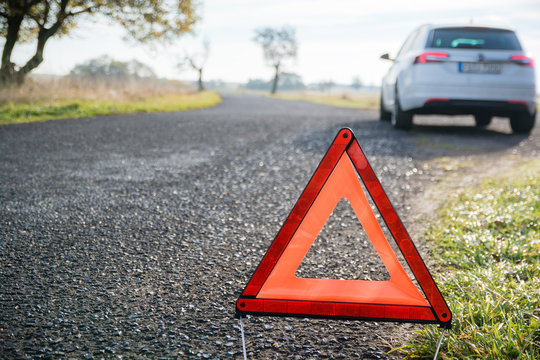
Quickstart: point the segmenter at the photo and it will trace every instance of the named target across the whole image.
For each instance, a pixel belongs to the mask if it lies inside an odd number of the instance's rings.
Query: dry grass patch
[[[326,94],[318,92],[302,92],[300,93],[282,93],[271,96],[273,97],[288,100],[297,100],[338,107],[361,109],[379,109],[379,95],[372,93],[342,93],[341,95],[333,94]]]
[[[134,79],[122,81],[94,81],[86,79],[63,77],[33,77],[19,88],[0,89],[0,124],[10,124],[58,119],[86,117],[105,114],[124,113],[171,111],[178,111],[205,108],[220,103],[221,99],[217,93],[209,91],[197,92],[178,81],[145,79]]]

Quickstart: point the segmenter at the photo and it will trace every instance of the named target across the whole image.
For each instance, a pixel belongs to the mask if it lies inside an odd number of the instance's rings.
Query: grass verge
[[[294,100],[305,101],[318,104],[347,108],[364,109],[379,109],[379,100],[378,95],[369,94],[361,95],[350,95],[346,94],[338,95],[324,95],[314,94],[292,93],[288,94],[283,92],[283,94],[271,95],[271,97],[288,100]]]
[[[126,113],[151,112],[167,112],[199,109],[213,106],[218,104],[222,101],[220,97],[216,92],[210,91],[198,92],[200,93],[174,94],[163,95],[136,100],[118,101],[88,100],[90,99],[48,101],[29,103],[10,103],[0,106],[0,125],[21,123],[60,119],[88,117],[99,115]]]
[[[536,159],[513,172],[511,177],[488,180],[480,187],[463,191],[452,201],[441,209],[439,220],[428,229],[427,236],[439,262],[444,268],[438,281],[440,288],[452,309],[454,317],[452,330],[445,336],[440,355],[440,359],[540,359],[540,268],[539,264],[540,242],[540,160]],[[433,358],[440,331],[436,326],[428,326],[419,330],[409,344],[394,350],[405,353],[407,358]]]

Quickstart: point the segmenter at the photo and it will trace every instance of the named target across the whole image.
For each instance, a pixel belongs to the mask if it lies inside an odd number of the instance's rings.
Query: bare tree
[[[66,35],[76,26],[79,19],[99,15],[115,21],[124,27],[132,38],[138,41],[145,42],[160,39],[171,39],[190,31],[198,19],[195,0],[178,0],[174,1],[152,0],[1,0],[0,5],[0,34],[5,40],[3,46],[0,69],[0,85],[21,84],[27,74],[40,65],[43,60],[45,44],[51,37]],[[19,66],[12,62],[12,53],[15,45],[25,41],[36,42],[35,54],[24,65]]]
[[[205,89],[203,83],[202,77],[204,68],[208,59],[210,51],[210,43],[208,38],[204,38],[202,45],[202,50],[197,52],[190,53],[186,51],[182,59],[178,64],[178,68],[183,68],[187,65],[198,73],[198,82],[197,80],[198,87],[198,91],[202,91]]]
[[[264,57],[269,66],[274,67],[275,72],[271,91],[272,95],[276,93],[278,85],[280,68],[285,60],[296,58],[298,45],[296,38],[296,33],[294,28],[289,26],[284,26],[280,29],[267,27],[256,30],[256,35],[253,40],[262,46],[264,54]]]
[[[352,80],[351,87],[352,87],[356,90],[359,90],[362,86],[363,88],[363,83],[359,76],[354,76]]]

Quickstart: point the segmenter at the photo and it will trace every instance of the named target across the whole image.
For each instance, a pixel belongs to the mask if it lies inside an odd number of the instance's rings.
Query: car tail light
[[[531,67],[534,67],[534,61],[532,58],[522,55],[512,55],[510,58],[511,61],[519,65]]]
[[[436,63],[441,62],[450,56],[446,53],[438,52],[428,52],[419,55],[415,58],[414,63],[415,64]]]

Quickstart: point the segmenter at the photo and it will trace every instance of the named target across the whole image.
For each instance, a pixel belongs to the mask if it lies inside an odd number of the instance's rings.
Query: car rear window
[[[475,49],[508,50],[522,50],[519,42],[514,32],[509,30],[482,28],[466,28],[460,27],[458,28],[441,28],[432,30],[428,43],[428,47],[435,48],[452,48]]]

